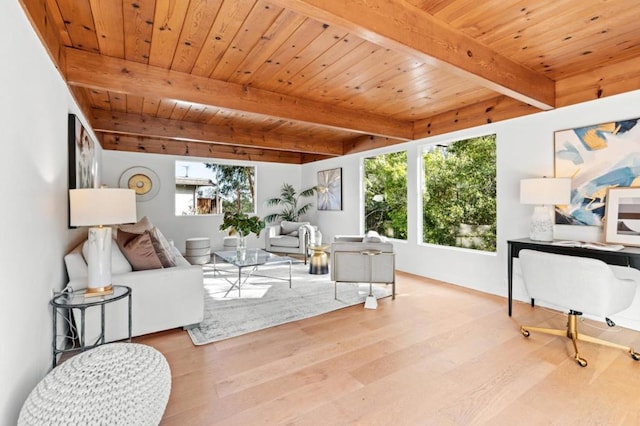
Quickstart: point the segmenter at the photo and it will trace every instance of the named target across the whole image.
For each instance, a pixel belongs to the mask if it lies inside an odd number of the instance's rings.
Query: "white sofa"
[[[132,335],[137,336],[178,327],[186,327],[200,323],[203,319],[204,311],[204,297],[203,274],[201,266],[189,264],[176,248],[172,246],[176,267],[133,271],[117,244],[114,240],[112,246],[112,284],[128,286],[132,289]],[[106,341],[122,340],[128,337],[127,297],[119,301],[107,304],[105,308],[105,335]],[[68,286],[75,290],[86,288],[86,282],[88,274],[87,264],[82,252],[83,242],[64,257],[69,279]],[[86,313],[86,339],[89,345],[100,333],[100,308],[87,308]],[[79,310],[74,308],[75,322],[79,324]]]
[[[331,278],[337,289],[337,283],[345,282],[369,283],[367,282],[392,284],[392,298],[395,299],[395,256],[393,244],[383,237],[370,231],[367,235],[336,235],[331,245]],[[367,250],[379,251],[380,255],[368,256],[362,253]]]
[[[271,252],[290,254],[303,254],[306,265],[309,252],[308,247],[311,244],[321,244],[321,235],[316,226],[310,225],[310,222],[300,222],[282,221],[281,223],[267,226],[265,231],[265,250]]]

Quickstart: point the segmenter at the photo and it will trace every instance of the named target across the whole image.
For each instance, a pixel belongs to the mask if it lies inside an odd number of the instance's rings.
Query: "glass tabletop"
[[[219,251],[215,251],[214,254],[225,261],[237,267],[244,267],[290,262],[294,260],[292,258],[285,256],[280,256],[261,249],[245,249],[247,250]]]
[[[131,290],[128,286],[114,285],[113,288],[113,293],[105,295],[90,297],[85,297],[86,289],[79,290],[58,294],[51,300],[51,304],[58,307],[73,307],[77,308],[102,304],[117,300],[125,297],[130,294]]]

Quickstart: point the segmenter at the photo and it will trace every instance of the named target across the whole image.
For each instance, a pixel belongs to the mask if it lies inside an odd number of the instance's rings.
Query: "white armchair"
[[[280,224],[270,225],[265,228],[265,251],[289,254],[303,254],[305,263],[307,263],[309,251],[307,247],[311,244],[321,244],[321,235],[316,226],[311,225],[309,222],[298,222],[282,221]]]
[[[335,236],[334,241],[331,245],[331,278],[334,284],[337,299],[337,282],[383,283],[392,285],[392,299],[395,299],[395,255],[392,243],[388,242],[386,238],[380,236],[376,233],[371,232],[366,235],[349,235]],[[364,256],[363,252],[372,250],[381,252],[376,256]],[[368,262],[372,262],[370,266]]]

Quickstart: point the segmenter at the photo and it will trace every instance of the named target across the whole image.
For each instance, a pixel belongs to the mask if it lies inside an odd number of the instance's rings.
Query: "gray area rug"
[[[338,283],[338,301],[334,297],[334,285],[329,275],[310,275],[308,266],[298,261],[292,265],[292,286],[290,290],[288,281],[284,281],[252,275],[241,287],[241,295],[239,299],[237,287],[230,291],[231,285],[224,277],[234,282],[237,277],[237,268],[227,264],[217,265],[225,271],[214,276],[212,265],[204,265],[205,307],[204,320],[196,327],[188,330],[190,337],[195,345],[202,345],[282,324],[318,315],[364,302],[369,292],[369,283]],[[288,265],[261,266],[256,273],[284,278],[288,278]],[[391,296],[391,286],[373,284],[374,295],[378,298]]]

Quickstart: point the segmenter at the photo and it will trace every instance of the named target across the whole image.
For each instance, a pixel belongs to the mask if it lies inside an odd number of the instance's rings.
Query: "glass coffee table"
[[[246,250],[218,251],[214,251],[213,261],[214,277],[217,272],[221,272],[216,266],[216,258],[219,258],[228,263],[238,268],[238,272],[237,279],[234,281],[225,276],[223,276],[231,285],[225,296],[234,288],[238,288],[238,297],[240,297],[241,285],[245,283],[251,276],[265,277],[289,282],[289,287],[291,288],[292,279],[291,270],[293,259],[289,257],[276,255],[261,249],[244,249]],[[278,277],[269,275],[257,274],[258,267],[265,265],[275,265],[277,264],[288,264],[289,270],[288,278]],[[243,269],[250,269],[243,277]]]

